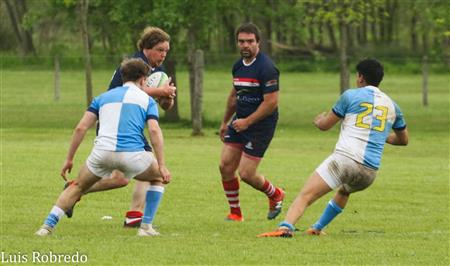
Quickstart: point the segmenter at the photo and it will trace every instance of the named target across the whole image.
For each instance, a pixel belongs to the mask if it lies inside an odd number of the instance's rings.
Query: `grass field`
[[[205,72],[204,107],[205,137],[192,137],[186,123],[162,124],[165,135],[167,162],[174,179],[167,189],[155,222],[163,236],[143,239],[135,236],[137,231],[122,229],[122,218],[129,205],[133,186],[107,192],[88,195],[77,205],[73,219],[63,219],[52,237],[43,239],[32,235],[43,221],[64,184],[58,174],[66,154],[72,130],[85,110],[84,73],[66,71],[62,73],[62,99],[58,102],[53,101],[53,73],[49,71],[15,71],[1,70],[0,75],[1,103],[1,202],[0,225],[1,252],[6,256],[27,255],[29,265],[32,252],[72,254],[78,252],[87,256],[89,265],[158,265],[165,264],[242,265],[246,264],[267,265],[360,265],[449,265],[449,76],[435,75],[430,76],[429,108],[421,107],[420,76],[411,75],[387,76],[382,86],[401,106],[406,117],[410,134],[410,145],[406,147],[387,146],[377,180],[368,190],[352,196],[346,209],[327,229],[328,236],[318,238],[298,234],[294,239],[257,239],[256,234],[275,228],[281,217],[273,221],[266,221],[267,203],[263,195],[245,185],[241,187],[241,204],[246,219],[245,223],[227,223],[223,221],[228,209],[221,185],[218,168],[221,145],[216,134],[231,84],[229,73]],[[323,133],[313,128],[311,122],[316,113],[328,110],[338,97],[338,74],[306,74],[284,73],[281,79],[280,122],[276,135],[261,166],[261,171],[276,184],[285,188],[287,193],[286,210],[310,173],[333,150],[338,134],[338,128]],[[189,99],[186,72],[178,74],[179,106],[183,121],[189,120]],[[309,209],[297,225],[302,231],[311,225],[320,215],[331,195],[320,200]],[[89,153],[95,133],[91,131],[80,148],[76,159],[73,177]],[[111,76],[111,72],[101,71],[93,74],[95,94],[103,92]],[[101,220],[104,215],[113,216],[112,220]]]

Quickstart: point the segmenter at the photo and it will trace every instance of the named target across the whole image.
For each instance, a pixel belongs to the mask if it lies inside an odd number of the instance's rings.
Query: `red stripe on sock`
[[[230,206],[230,212],[237,215],[242,216],[240,207],[231,207],[231,205],[239,204],[239,188],[240,184],[238,178],[234,178],[234,179],[227,181],[222,181],[223,186],[225,194],[226,197]],[[234,193],[227,193],[225,192],[230,192],[233,191]],[[234,200],[229,200],[229,198],[234,198],[232,199]],[[235,198],[237,198],[237,199],[233,199]]]
[[[279,197],[281,193],[280,189],[276,188],[271,182],[266,179],[265,180],[263,187],[262,186],[261,191],[267,195],[270,199],[273,199]]]

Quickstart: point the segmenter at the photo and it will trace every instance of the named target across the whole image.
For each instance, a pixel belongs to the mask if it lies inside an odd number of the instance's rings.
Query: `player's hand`
[[[246,119],[237,119],[232,122],[232,124],[233,128],[238,132],[240,132],[246,130],[249,126],[249,124]]]
[[[163,177],[163,182],[164,184],[168,184],[171,180],[171,175],[169,171],[166,166],[162,165],[163,166],[159,166],[159,171],[161,175],[162,179]]]
[[[166,111],[171,109],[174,105],[174,98],[164,97],[159,97],[157,101],[161,108]]]
[[[313,123],[316,127],[321,128],[319,127],[321,120],[325,118],[327,114],[326,112],[323,112],[319,114],[314,118]]]
[[[176,96],[176,88],[172,82],[171,84],[171,77],[169,77],[169,78],[160,88],[162,91],[162,96],[166,97],[173,98]]]
[[[222,142],[224,141],[224,137],[227,131],[228,125],[226,123],[222,122],[220,127],[219,132],[220,138]]]
[[[70,173],[72,169],[73,165],[73,161],[67,159],[64,164],[61,170],[61,173],[60,174],[67,183],[67,179],[66,174],[67,172]]]

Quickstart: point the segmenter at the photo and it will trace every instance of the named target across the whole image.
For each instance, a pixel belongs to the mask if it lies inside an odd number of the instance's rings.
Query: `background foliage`
[[[344,22],[350,59],[355,61],[366,56],[378,57],[398,66],[412,62],[419,64],[422,53],[427,52],[433,61],[448,70],[450,63],[450,7],[446,0],[420,0],[416,1],[386,0],[359,1],[353,0],[319,0],[307,1],[285,0],[241,0],[235,1],[213,0],[206,1],[192,0],[90,0],[88,17],[91,54],[104,64],[118,62],[122,56],[133,52],[139,34],[145,26],[151,25],[163,28],[172,36],[172,56],[182,65],[186,63],[188,49],[202,48],[207,56],[207,67],[217,66],[224,62],[231,62],[235,56],[234,30],[241,22],[254,21],[263,31],[262,49],[288,70],[316,71],[317,62],[325,61],[327,65],[338,55],[339,39],[342,34],[339,24]],[[80,57],[82,49],[77,23],[77,0],[42,0],[38,1],[22,0],[1,0],[0,11],[2,16],[1,33],[0,49],[3,56],[21,54],[23,60],[30,56],[44,57],[56,54],[72,57]],[[20,64],[20,60],[16,57],[4,60],[4,66]],[[68,68],[76,62],[68,62]],[[28,33],[31,39],[23,38]],[[298,61],[308,61],[303,64]]]

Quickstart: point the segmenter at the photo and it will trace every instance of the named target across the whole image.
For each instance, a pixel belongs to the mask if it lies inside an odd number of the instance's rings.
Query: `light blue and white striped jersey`
[[[335,114],[343,119],[341,126],[340,136],[335,148],[335,152],[351,158],[360,163],[374,169],[379,169],[382,154],[386,140],[392,128],[401,130],[405,128],[406,124],[403,118],[403,114],[397,104],[377,88],[373,86],[368,86],[355,89],[350,89],[344,92],[334,106],[332,110]]]
[[[100,123],[98,134],[95,140],[95,148],[110,151],[125,152],[144,151],[143,130],[148,119],[158,119],[159,117],[157,105],[153,98],[149,97],[145,92],[140,89],[132,82],[127,82],[122,86],[108,91],[95,98],[87,110],[96,114]]]

